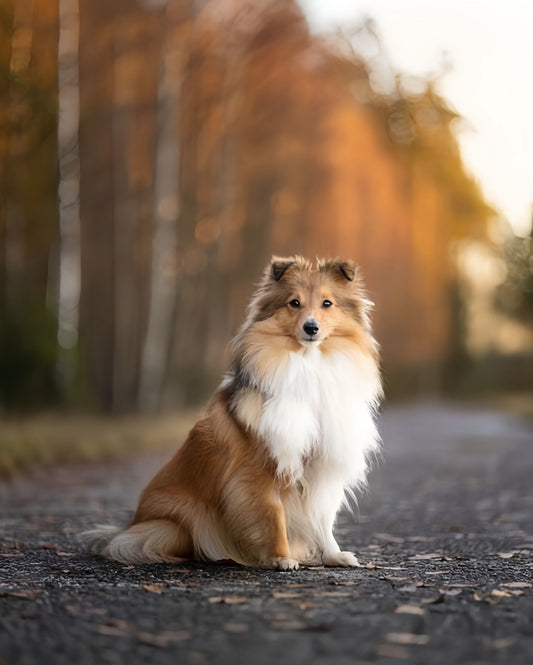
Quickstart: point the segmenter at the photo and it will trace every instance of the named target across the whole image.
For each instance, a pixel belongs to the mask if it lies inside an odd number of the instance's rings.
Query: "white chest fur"
[[[264,441],[277,465],[278,473],[296,480],[302,477],[306,461],[319,460],[335,467],[347,484],[363,481],[366,470],[366,456],[378,446],[378,436],[373,417],[373,408],[380,392],[378,371],[373,360],[358,351],[348,354],[340,353],[323,355],[318,347],[306,347],[297,352],[291,352],[277,369],[262,381],[260,387],[263,397],[260,415],[251,425]]]

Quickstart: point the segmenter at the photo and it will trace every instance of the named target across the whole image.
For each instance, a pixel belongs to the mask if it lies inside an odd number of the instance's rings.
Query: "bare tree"
[[[155,152],[154,195],[152,259],[150,286],[150,301],[146,333],[143,344],[140,368],[138,401],[141,411],[155,411],[160,405],[164,380],[168,364],[174,321],[176,315],[178,250],[178,220],[180,212],[180,198],[179,189],[181,157],[180,148],[180,101],[183,71],[188,55],[190,36],[189,4],[179,0],[172,0],[168,5],[165,17],[164,38],[158,85],[157,131]]]
[[[59,5],[58,85],[58,104],[59,108],[58,125],[59,205],[59,275],[58,298],[58,341],[61,350],[69,352],[77,346],[79,321],[81,241],[79,209],[80,168],[78,139],[79,121],[79,71],[78,67],[79,39],[79,0],[60,0]],[[70,389],[76,368],[72,355],[60,352],[58,359],[58,374],[65,390]]]
[[[80,300],[80,338],[82,361],[92,395],[99,409],[112,411],[114,401],[113,374],[115,341],[114,318],[115,304],[114,253],[113,162],[113,105],[114,61],[113,34],[114,4],[104,0],[80,0],[80,51],[79,60],[80,82],[80,118],[79,141],[80,164],[81,272],[82,290]]]

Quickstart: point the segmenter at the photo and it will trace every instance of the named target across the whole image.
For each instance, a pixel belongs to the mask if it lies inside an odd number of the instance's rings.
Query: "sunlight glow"
[[[531,227],[533,208],[533,90],[530,84],[530,68],[533,61],[533,4],[528,0],[510,0],[504,3],[499,0],[352,0],[299,0],[314,30],[321,31],[354,26],[367,16],[374,18],[386,52],[396,70],[406,74],[439,78],[438,89],[465,120],[459,126],[458,135],[465,166],[480,183],[489,203],[502,212],[518,235],[527,235]]]

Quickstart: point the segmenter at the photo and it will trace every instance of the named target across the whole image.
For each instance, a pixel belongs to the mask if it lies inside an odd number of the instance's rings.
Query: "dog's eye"
[[[333,303],[329,300],[327,299],[323,301],[322,306],[323,308],[327,308],[331,307]]]
[[[298,309],[300,306],[300,302],[298,299],[294,299],[289,302],[289,306],[294,309]]]

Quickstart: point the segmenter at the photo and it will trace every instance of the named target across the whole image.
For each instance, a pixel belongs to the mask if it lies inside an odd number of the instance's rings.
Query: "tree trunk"
[[[113,54],[112,27],[114,5],[106,0],[80,0],[80,127],[79,136],[80,170],[81,262],[80,339],[84,368],[87,373],[90,390],[98,406],[105,411],[112,411],[114,403],[113,373],[115,340],[114,320],[115,296],[114,265],[115,251],[113,164]]]
[[[78,73],[79,39],[79,0],[60,0],[59,5],[60,19],[58,73],[59,118],[58,127],[59,193],[59,276],[57,313],[60,354],[58,358],[57,374],[63,384],[65,392],[71,389],[76,368],[71,351],[77,344],[78,336],[80,288],[80,257],[81,247],[79,209],[80,171],[78,138],[79,120],[79,77]]]
[[[117,412],[131,411],[137,408],[138,385],[142,344],[148,312],[149,277],[153,228],[154,165],[154,146],[156,138],[157,86],[161,50],[162,14],[160,10],[150,11],[144,10],[136,3],[125,0],[127,7],[122,12],[114,33],[115,69],[113,130],[114,162],[114,193],[115,313],[114,332],[115,336],[113,408]]]
[[[155,154],[154,229],[153,240],[149,314],[141,361],[138,400],[140,411],[155,412],[161,405],[163,387],[169,360],[174,319],[176,314],[177,280],[178,221],[181,206],[179,189],[181,156],[180,145],[180,99],[184,60],[189,46],[190,30],[187,23],[188,3],[175,0],[167,8],[165,37],[159,81],[158,98],[157,137]]]

